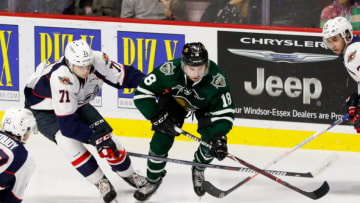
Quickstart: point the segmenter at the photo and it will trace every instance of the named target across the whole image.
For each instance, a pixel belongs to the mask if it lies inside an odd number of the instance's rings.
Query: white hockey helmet
[[[68,43],[65,49],[65,58],[68,64],[71,71],[73,71],[73,67],[74,65],[79,66],[87,66],[91,64],[93,64],[94,59],[93,58],[92,50],[88,44],[84,40],[80,39]]]
[[[25,142],[24,137],[24,136],[27,132],[32,133],[37,133],[37,128],[36,121],[31,111],[27,109],[23,108],[20,108],[12,107],[5,111],[1,121],[1,126],[3,131],[8,132],[15,136],[19,137],[19,138],[21,142]]]
[[[352,41],[353,37],[353,28],[350,22],[344,17],[339,16],[332,19],[330,19],[324,24],[322,32],[323,39],[324,45],[327,47],[325,48],[329,48],[328,46],[327,39],[329,38],[338,35],[339,33],[344,40],[346,44],[350,43]],[[349,40],[346,39],[347,33],[351,34]]]

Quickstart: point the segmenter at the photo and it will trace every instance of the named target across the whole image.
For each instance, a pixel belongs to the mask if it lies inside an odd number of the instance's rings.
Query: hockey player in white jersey
[[[34,172],[35,166],[35,162],[24,146],[25,143],[31,134],[36,132],[36,124],[35,119],[32,114],[28,109],[12,107],[6,111],[1,120],[0,143],[0,202],[13,203],[17,203],[22,202],[25,191],[30,178]]]
[[[336,18],[328,20],[324,25],[322,33],[324,42],[327,48],[331,49],[334,53],[342,57],[346,70],[349,74],[359,85],[360,83],[360,42],[354,38],[352,25],[346,18],[342,17],[336,17]],[[346,99],[346,103],[348,108],[348,113],[350,116],[350,121],[352,122],[357,133],[360,133],[360,117],[359,119],[360,103],[359,101],[360,97],[358,92],[352,94]]]
[[[146,178],[136,173],[133,168],[130,159],[123,146],[115,137],[110,126],[90,103],[97,95],[104,82],[116,88],[136,88],[144,75],[138,70],[130,66],[126,66],[113,61],[103,52],[92,50],[84,40],[71,41],[66,47],[64,56],[49,65],[45,62],[38,66],[35,73],[30,78],[25,89],[25,106],[31,109],[36,119],[39,131],[45,136],[56,143],[70,160],[72,165],[89,181],[98,187],[102,195],[105,202],[110,202],[115,199],[116,193],[112,185],[101,170],[98,165],[95,159],[83,144],[90,144],[96,147],[100,157],[105,158],[115,172],[133,187],[138,188],[142,187],[146,182]]]

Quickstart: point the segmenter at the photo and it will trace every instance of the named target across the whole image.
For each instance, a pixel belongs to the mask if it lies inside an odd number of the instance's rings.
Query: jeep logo
[[[244,82],[245,91],[251,95],[259,95],[263,92],[265,87],[267,93],[271,96],[274,97],[280,96],[283,92],[289,97],[294,98],[299,97],[303,93],[303,104],[310,104],[312,99],[317,99],[321,96],[322,90],[322,85],[319,79],[315,78],[303,78],[302,81],[298,78],[294,77],[290,77],[286,78],[284,82],[279,76],[271,75],[265,78],[265,72],[264,68],[257,68],[257,81],[253,82],[249,81]]]

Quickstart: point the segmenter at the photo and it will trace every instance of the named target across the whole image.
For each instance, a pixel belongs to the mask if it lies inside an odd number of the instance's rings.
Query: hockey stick
[[[327,168],[335,162],[339,157],[339,155],[338,154],[334,152],[335,153],[333,153],[324,160],[326,161],[324,161],[315,169],[310,173],[314,176],[313,177],[320,175],[326,168]]]
[[[332,123],[325,129],[314,134],[299,144],[287,151],[282,154],[278,157],[272,161],[268,163],[264,169],[265,170],[272,165],[276,163],[283,158],[287,156],[294,151],[299,148],[303,146],[320,135],[327,131],[333,127],[341,123],[349,118],[349,114],[347,114],[340,119]],[[203,187],[206,192],[216,197],[221,198],[225,196],[237,188],[243,185],[248,182],[254,178],[259,174],[257,173],[252,176],[246,178],[231,188],[225,191],[223,191],[217,188],[211,183],[207,181],[204,182]],[[320,169],[319,172],[321,171]]]
[[[251,173],[257,172],[246,167],[239,167],[220,165],[210,164],[198,163],[184,160],[168,158],[148,155],[131,152],[127,152],[128,155],[136,157],[143,158],[152,159],[161,161],[187,165],[203,167],[211,168],[228,170],[233,171],[237,171]],[[314,176],[312,172],[300,173],[302,172],[290,172],[286,171],[270,170],[266,170],[266,172],[267,172],[274,175],[285,176],[298,177],[313,178]]]
[[[203,186],[205,191],[209,193],[211,195],[220,198],[224,197],[242,185],[250,179],[250,177],[247,177],[247,178],[243,180],[239,183],[227,190],[222,190],[214,186],[211,182],[207,181],[204,182]],[[320,166],[311,172],[308,173],[312,176],[312,177],[317,176],[321,173],[335,161],[338,159],[338,155],[336,154],[331,154]],[[267,170],[266,170],[264,171],[269,171]]]
[[[281,184],[286,187],[290,189],[306,196],[310,198],[315,200],[320,198],[327,194],[329,190],[329,186],[327,182],[325,180],[323,183],[319,188],[313,191],[309,192],[303,190],[297,187],[292,185],[281,179],[257,167],[233,155],[229,153],[227,153],[227,157],[238,162],[239,163],[251,169],[276,182]],[[202,145],[207,147],[211,149],[211,145],[203,141],[197,137],[175,126],[175,130],[179,133],[184,135],[198,142]],[[221,196],[227,194],[219,194],[219,197],[223,197]],[[249,176],[246,180],[242,181],[242,182],[246,181],[250,178]]]

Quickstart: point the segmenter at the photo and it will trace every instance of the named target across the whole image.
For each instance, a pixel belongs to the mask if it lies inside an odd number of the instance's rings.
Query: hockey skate
[[[103,178],[99,180],[99,182],[94,185],[99,189],[99,190],[102,196],[105,203],[112,203],[116,202],[115,198],[117,194],[116,193],[113,186],[112,185],[109,181],[106,176],[103,176]]]
[[[151,183],[147,181],[145,185],[134,193],[134,198],[138,200],[139,201],[143,201],[149,198],[152,194],[156,192],[156,191],[160,185],[162,181],[162,179],[166,174],[166,170],[164,170],[162,175],[159,181],[155,183]]]
[[[205,190],[203,189],[202,184],[203,184],[205,180],[204,176],[204,172],[203,170],[199,170],[194,167],[192,167],[192,179],[193,183],[194,191],[199,197],[203,196],[205,194]]]
[[[144,187],[142,186],[146,185],[147,181],[146,177],[142,176],[136,171],[135,172],[130,175],[131,176],[126,177],[122,177],[129,185],[133,186],[133,187],[138,189]]]
[[[140,189],[134,192],[134,198],[138,200],[139,201],[143,201],[149,198],[158,188],[162,181],[162,177],[158,182],[153,184],[148,182]]]

